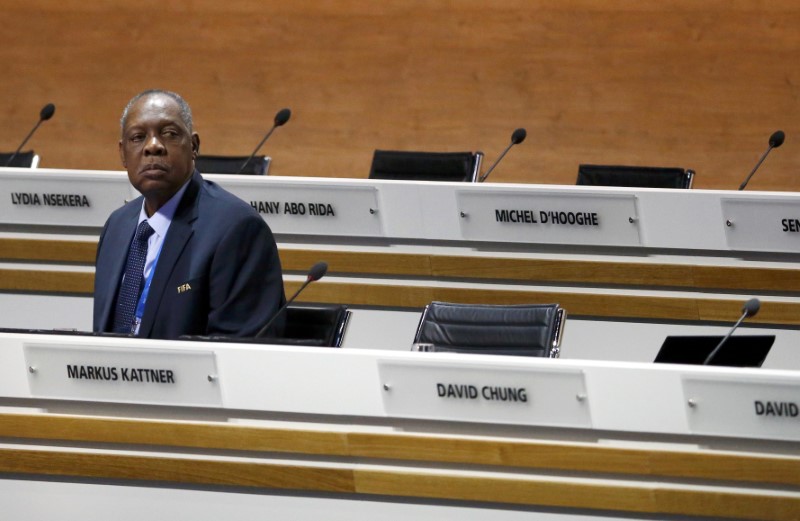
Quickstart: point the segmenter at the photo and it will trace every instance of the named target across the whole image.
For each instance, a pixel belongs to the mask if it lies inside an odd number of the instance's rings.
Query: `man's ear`
[[[123,167],[127,168],[126,160],[125,155],[123,149],[123,143],[121,139],[119,142],[119,153],[121,162]]]
[[[196,159],[199,153],[200,141],[199,135],[196,132],[192,134],[192,145],[193,159]]]

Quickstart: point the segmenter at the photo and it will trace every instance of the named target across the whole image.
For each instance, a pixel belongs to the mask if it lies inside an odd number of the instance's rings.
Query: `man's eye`
[[[169,129],[163,132],[164,135],[170,137],[176,137],[178,134],[179,133],[175,130]]]
[[[141,134],[134,134],[129,137],[129,140],[133,142],[141,142],[144,138],[145,137]]]

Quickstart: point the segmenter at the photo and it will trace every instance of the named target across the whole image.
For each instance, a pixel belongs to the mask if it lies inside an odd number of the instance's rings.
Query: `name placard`
[[[487,190],[460,190],[456,192],[457,204],[460,214],[461,235],[464,239],[481,241],[621,246],[641,246],[635,195],[619,194],[588,194],[584,193],[566,194],[556,194],[541,192],[529,192],[525,193],[491,189]]]
[[[768,439],[800,441],[800,378],[781,382],[771,378],[769,382],[753,378],[692,377],[684,376],[682,382],[689,428],[692,433],[708,435],[755,437]]]
[[[108,347],[75,347],[30,344],[23,346],[31,395],[35,397],[59,399],[86,399],[105,402],[122,402],[167,405],[222,406],[221,390],[216,367],[216,355],[211,351],[202,351]]]
[[[377,188],[369,186],[344,186],[282,182],[263,182],[264,180],[243,180],[224,177],[214,178],[228,190],[248,203],[263,216],[274,233],[308,235],[341,236],[383,236],[382,216],[379,210]]]
[[[592,424],[583,370],[562,368],[521,370],[498,367],[487,368],[444,363],[440,364],[387,361],[378,361],[384,407],[388,416],[397,417],[529,425],[591,428]]]
[[[126,200],[132,198],[132,189],[126,176],[113,173],[87,173],[48,171],[42,173],[35,170],[20,172],[16,171],[2,171],[0,186],[0,222],[11,224],[44,225],[86,227],[102,227],[111,212],[123,205]]]
[[[744,199],[721,198],[722,220],[728,247],[733,250],[758,251],[775,251],[800,252],[800,200],[776,197]]]

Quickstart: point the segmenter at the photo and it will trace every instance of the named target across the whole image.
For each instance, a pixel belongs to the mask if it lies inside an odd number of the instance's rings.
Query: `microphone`
[[[283,126],[291,118],[291,110],[288,108],[284,108],[277,112],[274,118],[274,122],[272,127],[264,137],[247,160],[243,164],[237,172],[238,175],[243,171],[259,150],[277,127]]]
[[[479,178],[478,182],[483,182],[489,175],[510,149],[511,147],[524,141],[527,135],[526,128],[518,128],[512,132],[510,143],[503,152],[485,174],[484,174]]]
[[[769,146],[751,172],[739,187],[738,191],[744,190],[749,181],[771,150],[779,147],[784,143],[785,137],[785,133],[779,129],[771,135],[768,142]]]
[[[728,333],[704,360],[703,365],[708,365],[720,349],[743,321],[745,318],[755,316],[760,309],[760,301],[756,298],[752,298],[743,304],[742,315]]]
[[[320,261],[312,266],[309,271],[306,280],[296,292],[275,314],[262,329],[258,331],[254,338],[260,338],[267,332],[269,328],[275,321],[307,286],[312,282],[319,280],[327,273],[328,265],[325,261]]]
[[[49,120],[54,115],[55,109],[55,104],[49,103],[43,107],[40,112],[40,116],[39,120],[22,142],[16,150],[7,161],[4,166],[9,167],[12,162],[23,147],[27,142],[43,121]]]

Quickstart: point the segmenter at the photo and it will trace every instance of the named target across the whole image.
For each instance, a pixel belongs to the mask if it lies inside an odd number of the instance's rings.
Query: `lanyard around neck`
[[[139,330],[144,312],[145,304],[149,293],[149,289],[156,270],[157,263],[163,246],[163,240],[154,260],[150,272],[144,281],[144,284],[136,308],[131,332],[135,335],[138,335]]]

